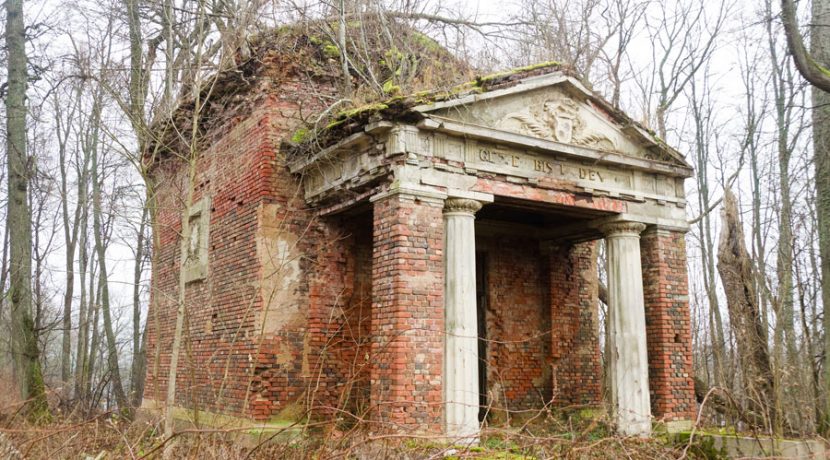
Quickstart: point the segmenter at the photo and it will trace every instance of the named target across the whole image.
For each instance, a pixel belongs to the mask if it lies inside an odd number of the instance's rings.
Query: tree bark
[[[824,46],[818,42],[826,42],[827,32],[820,29],[826,28],[826,23],[823,27],[816,21],[825,19],[821,14],[827,11],[826,0],[813,0],[811,34],[812,39],[811,48],[811,53],[808,53],[798,26],[797,13],[793,0],[782,0],[782,12],[781,17],[788,45],[796,67],[805,79],[815,87],[826,92],[830,92],[830,71],[827,66],[826,52],[822,49]]]
[[[799,70],[815,86],[812,91],[813,111],[813,128],[817,223],[822,285],[821,286],[824,317],[825,344],[824,383],[824,401],[822,426],[824,433],[830,433],[830,332],[830,293],[830,96],[827,92],[830,88],[830,77],[826,76],[817,80],[814,74],[805,73],[799,65]],[[812,58],[810,62],[827,72],[826,67],[830,60],[830,0],[814,0],[812,7],[811,35],[812,39],[811,48]],[[794,57],[798,59],[804,46],[792,49]],[[784,1],[785,5],[792,2]]]
[[[89,291],[89,303],[87,319],[90,328],[89,332],[91,335],[88,348],[87,365],[85,369],[85,378],[84,382],[85,386],[83,390],[87,404],[90,408],[94,406],[93,395],[93,380],[96,370],[99,344],[100,344],[99,322],[100,312],[99,304],[100,294],[100,287],[94,284],[94,269],[90,269],[89,280],[90,284]]]
[[[7,0],[6,5],[6,36],[8,88],[6,96],[6,144],[8,176],[8,201],[7,224],[10,235],[10,287],[12,330],[12,349],[15,376],[20,396],[25,403],[26,411],[33,419],[48,415],[48,409],[32,313],[32,241],[31,212],[28,200],[28,192],[33,160],[27,154],[27,118],[26,93],[28,76],[23,9],[23,0]]]
[[[775,426],[777,417],[772,370],[767,343],[768,338],[758,305],[751,260],[746,247],[736,199],[730,190],[726,189],[724,198],[723,225],[718,251],[718,269],[726,295],[730,324],[735,336],[749,411],[770,420],[770,427]]]
[[[87,190],[86,185],[79,184],[78,201],[82,211],[78,230],[79,234],[79,286],[80,290],[77,340],[76,347],[75,381],[74,394],[82,405],[87,398],[86,387],[88,371],[89,318],[89,305],[87,293],[87,275],[89,263],[88,244],[88,221]]]

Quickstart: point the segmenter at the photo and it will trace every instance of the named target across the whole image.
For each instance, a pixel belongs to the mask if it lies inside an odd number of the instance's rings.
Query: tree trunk
[[[10,235],[10,286],[12,333],[11,341],[15,375],[20,397],[26,402],[26,410],[30,416],[37,418],[48,415],[48,410],[32,314],[32,242],[31,213],[28,200],[28,192],[33,160],[27,154],[26,98],[27,78],[27,60],[25,46],[25,32],[22,0],[6,0],[6,28],[5,32],[7,56],[6,130],[6,145],[8,176],[8,200],[7,223]]]
[[[768,0],[769,17],[767,21],[767,29],[771,61],[773,72],[772,84],[775,108],[780,199],[780,209],[778,219],[778,247],[776,263],[777,286],[774,304],[776,311],[776,320],[773,343],[776,380],[780,383],[786,374],[791,376],[788,393],[792,395],[801,394],[804,383],[803,367],[797,350],[794,323],[793,245],[792,204],[790,181],[790,162],[792,155],[792,148],[801,130],[793,119],[792,112],[793,107],[798,104],[792,71],[785,60],[780,60],[776,34],[772,30],[771,0]],[[802,411],[796,410],[789,411],[799,427],[804,425]],[[784,405],[784,385],[779,383],[777,387],[779,404]],[[804,330],[805,335],[809,338],[809,331]],[[779,425],[777,435],[782,431]]]
[[[0,261],[0,286],[5,287],[8,279],[9,271],[8,267],[9,245],[9,235],[8,226],[5,226],[3,230],[3,240],[2,261]],[[0,366],[7,368],[13,367],[11,363],[6,361],[10,356],[6,354],[0,354]],[[4,317],[4,309],[5,311],[7,297],[3,295],[0,299],[0,322]],[[7,338],[3,341],[10,340],[10,338]],[[10,351],[10,342],[8,345]],[[1,323],[0,326],[4,326]]]
[[[118,357],[118,350],[112,322],[109,297],[106,253],[104,239],[104,228],[102,220],[101,187],[99,176],[98,154],[96,146],[91,151],[91,167],[92,177],[93,231],[95,247],[99,266],[99,276],[100,304],[107,347],[107,362],[111,383],[119,410],[129,412],[130,405],[123,387]]]
[[[75,386],[74,391],[75,397],[83,405],[87,397],[88,356],[89,330],[89,307],[90,303],[87,298],[87,273],[89,264],[88,249],[88,209],[86,205],[86,189],[79,188],[79,204],[82,208],[82,214],[78,230],[79,234],[79,284],[80,290],[75,372]]]
[[[770,421],[769,429],[776,424],[777,415],[772,371],[767,342],[767,332],[761,317],[752,269],[752,263],[746,248],[736,200],[731,191],[726,188],[724,197],[723,226],[718,251],[718,269],[725,291],[730,322],[736,341],[747,398],[747,407],[749,411]]]
[[[133,407],[137,407],[141,404],[141,400],[143,395],[143,383],[146,366],[146,359],[141,338],[141,311],[140,294],[141,280],[144,264],[144,248],[145,240],[144,236],[146,224],[148,217],[148,206],[143,206],[141,221],[139,227],[136,245],[134,271],[133,298],[133,357],[130,380],[131,388],[131,400]]]
[[[97,286],[93,292],[93,270],[90,270],[90,288],[89,292],[90,298],[88,310],[88,320],[91,334],[90,341],[88,348],[87,364],[85,378],[85,385],[84,392],[89,408],[94,407],[93,388],[93,381],[96,369],[98,353],[98,349],[100,342],[99,326],[100,307],[99,309],[100,288]]]
[[[70,161],[67,157],[67,142],[71,131],[70,127],[76,111],[77,105],[73,105],[66,117],[66,125],[65,126],[61,108],[61,102],[56,94],[54,104],[57,113],[55,117],[58,142],[59,163],[61,196],[61,213],[63,227],[65,248],[65,266],[66,272],[63,305],[61,359],[61,379],[65,386],[69,386],[72,372],[71,335],[72,323],[71,319],[74,290],[75,271],[74,262],[79,232],[79,226],[81,214],[81,199],[79,195],[71,219],[69,209],[69,179],[68,166]],[[79,184],[78,188],[79,192],[86,168],[77,168],[80,172],[77,179]],[[74,104],[80,103],[80,86],[79,84],[78,97]],[[70,395],[67,387],[65,394]]]
[[[830,270],[830,94],[815,87],[812,89],[813,109],[813,128],[817,223],[822,285],[821,286],[824,317],[825,343],[824,384],[823,431],[830,434],[830,332]],[[813,0],[812,8],[811,35],[812,39],[811,52],[814,61],[826,68],[830,61],[830,0]]]

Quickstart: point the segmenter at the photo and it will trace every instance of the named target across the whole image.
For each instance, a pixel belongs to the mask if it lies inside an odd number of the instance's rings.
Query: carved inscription
[[[479,148],[477,155],[478,162],[504,167],[527,173],[532,173],[553,176],[560,176],[564,178],[603,183],[609,179],[610,174],[599,169],[572,165],[558,161],[536,158],[518,153],[502,151],[490,148]],[[629,186],[630,182],[625,178],[615,178],[620,185]]]
[[[565,166],[561,163],[535,159],[534,161],[533,159],[534,171],[548,174],[556,172],[560,175],[564,176],[566,175]],[[584,180],[604,182],[605,180],[601,171],[589,168],[578,167],[577,170],[579,179]]]
[[[511,154],[489,149],[479,149],[479,160],[488,163],[519,168],[521,163],[520,164],[521,157],[515,154]]]

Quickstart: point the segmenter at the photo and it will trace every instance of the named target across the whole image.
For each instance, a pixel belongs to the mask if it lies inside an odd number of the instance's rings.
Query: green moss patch
[[[476,79],[476,84],[480,86],[509,76],[525,73],[537,70],[550,68],[553,69],[557,69],[561,68],[561,63],[554,61],[547,61],[527,66],[511,69],[483,76]]]

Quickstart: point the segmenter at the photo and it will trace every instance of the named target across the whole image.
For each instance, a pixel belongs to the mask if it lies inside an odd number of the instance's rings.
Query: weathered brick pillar
[[[595,241],[581,243],[552,246],[550,254],[551,324],[554,404],[560,407],[594,405],[601,405],[601,368],[598,329],[598,277]]]
[[[665,421],[670,431],[686,429],[696,414],[692,361],[692,348],[685,243],[684,233],[650,226],[641,236],[641,246],[648,353],[649,359],[649,387],[651,391],[652,412],[656,419]]]
[[[442,218],[443,200],[399,192],[380,195],[374,198],[372,285],[372,346],[371,401],[378,430],[440,433],[443,428],[442,372],[444,348],[444,311],[443,222]]]

